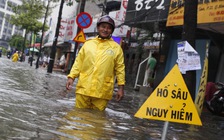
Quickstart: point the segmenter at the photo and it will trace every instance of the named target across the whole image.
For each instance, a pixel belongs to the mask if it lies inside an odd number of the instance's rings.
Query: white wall
[[[55,7],[52,11],[51,17],[50,15],[47,20],[47,24],[50,28],[47,32],[46,34],[50,34],[49,38],[49,42],[53,41],[54,35],[55,37],[55,32],[58,20],[59,9],[60,7],[60,2],[56,2],[58,3],[51,3],[51,6],[55,6]],[[75,17],[77,12],[78,4],[74,1],[72,6],[67,6],[66,3],[64,3],[63,8],[62,15],[62,19],[66,19],[70,18]]]

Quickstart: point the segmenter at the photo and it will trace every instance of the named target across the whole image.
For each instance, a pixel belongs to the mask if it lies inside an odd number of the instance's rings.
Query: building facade
[[[57,43],[56,50],[55,59],[54,63],[58,63],[57,62],[63,54],[68,54],[66,55],[67,61],[68,63],[66,67],[68,71],[71,69],[72,63],[74,59],[74,53],[79,51],[79,47],[83,44],[81,43],[80,43],[76,51],[76,42],[73,41],[77,34],[78,25],[77,25],[76,21],[77,15],[81,12],[79,12],[81,4],[80,2],[78,3],[74,1],[72,5],[67,5],[67,1],[66,0],[63,6],[61,19],[60,24],[59,34],[57,38]],[[96,35],[96,23],[98,18],[103,15],[108,14],[113,18],[115,19],[116,17],[116,13],[110,14],[110,12],[116,10],[120,9],[121,1],[122,0],[111,0],[107,1],[103,0],[97,1],[90,1],[86,0],[85,2],[85,6],[84,11],[88,13],[91,16],[92,20],[91,24],[88,28],[84,28],[83,31],[85,35],[86,39],[90,38]],[[56,3],[52,3],[49,5],[53,5],[55,6],[47,20],[47,25],[51,28],[45,33],[44,40],[43,48],[45,55],[50,55],[51,51],[51,47],[52,47],[55,36],[56,27],[58,22],[58,16],[60,4],[60,2]]]
[[[143,61],[145,57],[141,57],[140,62],[138,55],[147,51],[143,50],[139,53],[136,51],[144,45],[135,46],[131,44],[141,43],[138,36],[144,35],[136,29],[145,29],[148,31],[152,31],[164,34],[165,36],[163,40],[161,40],[159,51],[158,64],[156,74],[155,82],[155,86],[159,85],[165,76],[177,62],[178,55],[177,50],[177,44],[182,41],[183,30],[184,24],[184,4],[182,0],[177,0],[155,1],[148,2],[139,0],[135,0],[131,1],[129,0],[126,14],[125,25],[129,25],[132,30],[130,36],[130,41],[129,50],[135,50],[130,53],[126,54],[127,61],[129,65],[127,65],[129,72],[127,72],[127,75],[134,75],[135,80],[135,73],[138,68],[132,68],[128,67],[133,65],[137,66]],[[197,26],[195,36],[195,42],[194,46],[193,46],[200,56],[201,70],[196,70],[196,80],[195,91],[197,93],[204,63],[205,58],[205,54],[208,54],[208,75],[207,82],[224,82],[224,75],[223,73],[224,69],[223,65],[224,55],[223,51],[224,49],[224,44],[223,40],[224,32],[224,27],[223,6],[224,0],[210,1],[199,1],[197,8]],[[142,77],[136,82],[141,86],[143,82]],[[208,46],[208,51],[206,50],[206,46]],[[134,69],[136,71],[131,71]],[[138,37],[136,40],[136,36]],[[143,69],[145,68],[143,65]]]
[[[9,23],[8,20],[9,18],[10,20],[11,15],[13,15],[12,9],[9,5],[9,2],[12,5],[16,5],[14,6],[21,4],[21,1],[19,0],[0,0],[0,46],[8,49],[10,47],[8,43],[8,41],[12,36],[16,34],[24,36],[24,32],[25,31],[16,26]]]

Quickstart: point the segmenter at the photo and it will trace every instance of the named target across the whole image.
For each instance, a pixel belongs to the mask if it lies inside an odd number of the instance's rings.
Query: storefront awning
[[[29,47],[33,47],[38,48],[40,47],[40,43],[37,43],[29,45]]]
[[[60,47],[66,47],[70,46],[70,43],[68,42],[59,42],[61,41],[57,42],[57,45],[55,46]],[[53,42],[48,42],[44,44],[43,47],[43,48],[46,47],[51,47],[53,44]]]

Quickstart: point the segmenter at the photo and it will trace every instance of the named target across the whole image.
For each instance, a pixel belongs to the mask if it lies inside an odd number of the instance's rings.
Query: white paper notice
[[[181,42],[177,43],[177,52],[178,58],[177,60],[178,66],[182,74],[184,74],[187,72],[185,71],[196,70],[200,70],[201,68],[200,57],[196,50],[194,50],[194,48],[186,41]]]

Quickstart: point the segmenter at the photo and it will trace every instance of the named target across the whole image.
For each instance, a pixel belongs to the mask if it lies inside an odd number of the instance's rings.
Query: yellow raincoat
[[[103,39],[96,37],[89,40],[84,43],[79,52],[73,65],[70,74],[67,76],[73,79],[79,77],[78,82],[76,86],[76,93],[88,96],[104,99],[110,100],[112,98],[114,86],[115,78],[116,74],[117,84],[120,85],[125,85],[125,70],[123,52],[121,47],[112,39]]]
[[[12,56],[12,62],[17,62],[19,58],[19,56],[18,52],[15,52]]]

